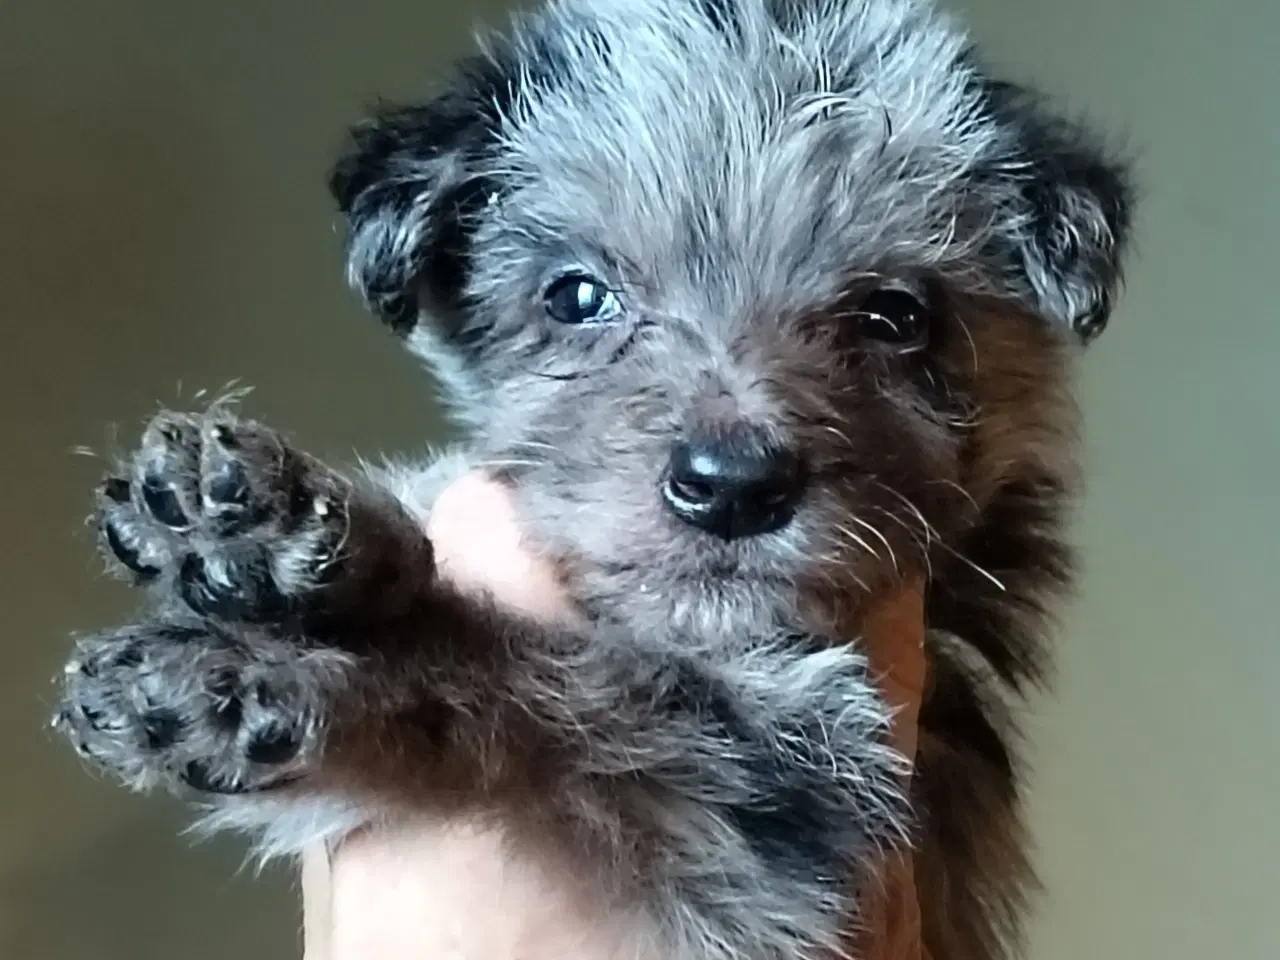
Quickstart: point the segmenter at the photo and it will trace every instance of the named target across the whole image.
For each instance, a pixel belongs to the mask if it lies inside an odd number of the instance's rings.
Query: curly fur
[[[1019,814],[1013,705],[1047,675],[1049,617],[1071,580],[1063,527],[1075,486],[1071,370],[1077,350],[1105,327],[1119,283],[1132,201],[1123,166],[1025,90],[989,77],[957,24],[919,0],[559,0],[516,19],[424,104],[385,107],[355,130],[330,184],[348,226],[348,276],[369,305],[437,374],[470,442],[449,455],[337,472],[220,404],[202,414],[161,414],[98,498],[104,546],[116,569],[152,592],[153,619],[79,642],[57,721],[86,757],[138,788],[173,787],[208,804],[207,829],[252,829],[266,854],[281,854],[407,807],[497,822],[522,841],[571,861],[668,956],[790,958],[831,954],[856,918],[856,893],[879,849],[914,842],[928,953],[937,960],[992,960],[1017,952],[1024,897],[1033,884]],[[558,565],[584,620],[579,628],[535,626],[437,582],[421,522],[444,481],[478,465],[512,486],[528,540]],[[803,459],[808,484],[789,524],[763,535],[726,541],[673,517],[657,495],[677,439],[745,429]],[[930,669],[910,796],[901,789],[907,764],[889,745],[889,716],[855,641],[838,630],[876,594],[926,573]],[[909,352],[866,339],[858,324],[869,290],[909,289],[928,312],[927,336]],[[612,323],[569,326],[550,319],[539,301],[570,271],[602,279],[621,308]]]

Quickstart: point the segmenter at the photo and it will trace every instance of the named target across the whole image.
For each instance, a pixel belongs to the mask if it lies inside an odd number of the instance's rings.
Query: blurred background
[[[0,307],[0,436],[5,494],[0,579],[4,662],[0,682],[0,957],[6,960],[273,960],[297,956],[299,915],[292,878],[279,870],[255,878],[234,840],[192,848],[180,811],[86,777],[69,749],[45,733],[51,679],[67,653],[67,633],[123,620],[132,598],[100,577],[83,521],[101,465],[70,453],[76,445],[130,444],[150,410],[235,379],[255,388],[247,407],[328,458],[409,448],[440,435],[429,381],[344,291],[325,175],[344,128],[373,96],[418,91],[501,4],[403,0],[174,3],[169,0],[8,0],[0,11]],[[1047,892],[1033,924],[1033,959],[1279,958],[1280,798],[1280,629],[1273,609],[1280,554],[1280,311],[1270,299],[1280,247],[1280,4],[1273,0],[953,0],[994,57],[1108,128],[1138,157],[1145,196],[1128,295],[1084,369],[1090,491],[1080,530],[1088,570],[1062,646],[1060,687],[1032,719],[1033,819]]]

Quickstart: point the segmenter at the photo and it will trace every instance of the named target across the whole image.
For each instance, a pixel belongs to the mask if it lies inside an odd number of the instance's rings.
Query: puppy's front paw
[[[116,476],[111,477],[98,489],[98,524],[104,548],[115,570],[200,614],[231,621],[254,623],[280,622],[296,611],[306,595],[333,575],[347,531],[348,485],[333,472],[292,449],[273,431],[218,410],[202,414],[161,413],[145,428],[141,445]]]
[[[292,643],[268,637],[241,639],[198,624],[156,622],[122,629],[82,640],[65,668],[54,728],[65,734],[85,760],[139,791],[159,787],[179,792],[212,795],[244,794],[281,786],[306,775],[317,762],[325,730],[326,707],[343,684],[348,660],[332,650],[305,650]]]

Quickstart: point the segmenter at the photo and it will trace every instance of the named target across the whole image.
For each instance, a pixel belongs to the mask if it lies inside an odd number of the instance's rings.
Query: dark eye
[[[922,346],[927,336],[930,319],[928,309],[916,296],[905,290],[889,288],[881,288],[869,294],[854,312],[853,317],[861,336],[904,349]]]
[[[607,322],[616,318],[621,312],[621,306],[615,294],[599,280],[584,274],[574,274],[557,279],[545,292],[545,303],[548,314],[557,321],[568,324],[586,324]]]

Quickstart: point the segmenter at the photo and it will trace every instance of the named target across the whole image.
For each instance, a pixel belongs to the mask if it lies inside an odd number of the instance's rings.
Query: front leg
[[[263,428],[211,415],[158,419],[123,477],[108,483],[101,494],[103,539],[119,567],[159,598],[159,615],[149,623],[85,640],[68,666],[58,723],[85,756],[137,788],[172,787],[214,805],[217,824],[260,829],[272,851],[281,853],[394,808],[491,815],[533,842],[552,842],[577,857],[623,910],[641,907],[665,944],[683,956],[789,958],[835,948],[861,869],[879,846],[901,838],[907,814],[900,787],[905,765],[889,746],[890,718],[859,657],[847,648],[764,640],[713,660],[686,654],[707,644],[651,644],[609,624],[575,630],[538,626],[451,590],[433,577],[430,549],[416,522],[376,487],[349,481],[291,450]]]
[[[713,960],[805,958],[837,950],[866,868],[883,848],[904,839],[908,815],[901,788],[906,763],[889,747],[890,717],[859,656],[847,648],[810,649],[793,642],[764,643],[714,663],[602,628],[577,632],[538,627],[442,589],[418,623],[380,637],[378,652],[364,657],[263,633],[230,634],[194,624],[167,623],[118,631],[83,644],[67,673],[61,724],[85,756],[137,787],[175,786],[213,805],[213,826],[253,828],[268,853],[283,853],[396,809],[490,818],[530,845],[568,855],[622,915],[641,913],[668,955]]]
[[[620,637],[594,639],[580,654],[550,662],[540,656],[514,674],[515,696],[540,723],[542,740],[561,744],[564,777],[552,815],[573,811],[612,840],[605,862],[624,867],[619,874],[601,879],[625,903],[644,903],[674,956],[725,959],[749,957],[774,960],[842,955],[860,889],[881,852],[907,841],[910,811],[902,789],[908,764],[891,746],[891,716],[868,674],[865,661],[848,647],[828,646],[802,636],[763,641],[714,662]]]

